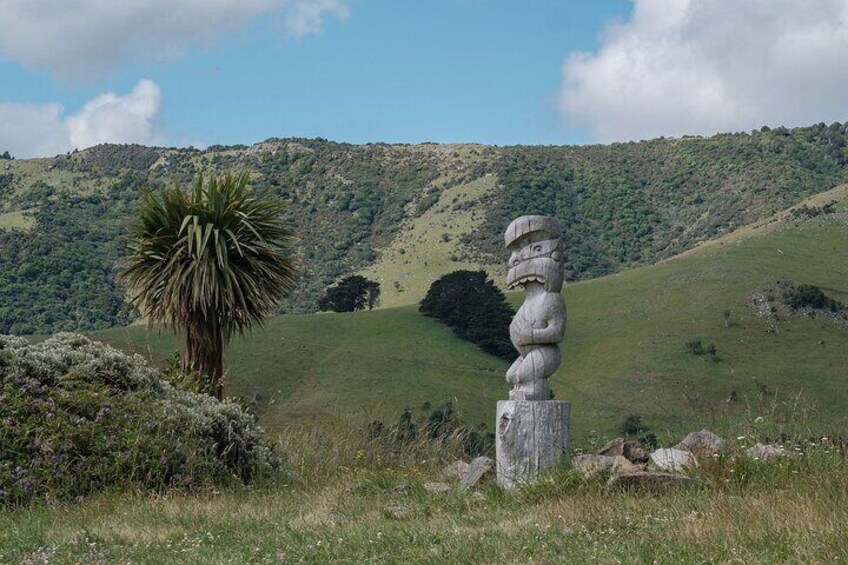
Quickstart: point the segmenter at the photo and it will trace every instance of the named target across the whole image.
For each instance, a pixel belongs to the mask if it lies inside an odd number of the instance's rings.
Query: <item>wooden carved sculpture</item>
[[[511,341],[520,355],[506,373],[506,380],[513,385],[509,400],[549,400],[551,396],[548,379],[560,365],[561,357],[559,345],[563,338],[566,321],[566,308],[561,293],[564,278],[559,225],[557,219],[543,216],[531,215],[517,218],[508,227],[505,233],[506,248],[512,252],[506,282],[508,288],[524,287],[525,299],[510,326]]]

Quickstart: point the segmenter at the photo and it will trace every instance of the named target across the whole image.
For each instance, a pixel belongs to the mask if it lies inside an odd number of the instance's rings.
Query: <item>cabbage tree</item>
[[[147,190],[142,194],[137,221],[131,229],[129,265],[121,274],[127,284],[130,299],[149,323],[171,327],[186,338],[181,370],[186,374],[195,373],[203,379],[203,389],[218,398],[222,397],[223,351],[226,343],[236,334],[240,334],[276,311],[280,299],[292,289],[296,276],[292,247],[293,233],[284,218],[285,204],[279,200],[257,196],[248,188],[249,174],[228,174],[198,178],[191,188],[175,186],[156,191]]]

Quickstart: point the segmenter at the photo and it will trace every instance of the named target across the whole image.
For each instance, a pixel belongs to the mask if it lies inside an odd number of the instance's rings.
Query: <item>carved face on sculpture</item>
[[[505,235],[506,248],[512,252],[510,259],[506,283],[509,289],[535,282],[543,284],[546,291],[560,293],[563,285],[563,267],[559,225],[555,219],[543,216],[523,216],[512,222],[507,229]]]

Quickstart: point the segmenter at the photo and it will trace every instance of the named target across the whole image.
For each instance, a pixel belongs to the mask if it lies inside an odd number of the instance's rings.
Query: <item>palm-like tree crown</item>
[[[282,217],[286,207],[281,201],[256,197],[248,187],[249,174],[226,174],[220,177],[199,178],[188,191],[177,187],[161,190],[158,196],[151,191],[144,191],[139,208],[139,221],[131,229],[129,266],[123,273],[132,301],[149,322],[163,324],[184,332],[187,343],[184,367],[204,371],[215,379],[215,372],[220,373],[220,356],[225,342],[275,312],[279,301],[293,286],[296,277],[291,248],[293,234]]]

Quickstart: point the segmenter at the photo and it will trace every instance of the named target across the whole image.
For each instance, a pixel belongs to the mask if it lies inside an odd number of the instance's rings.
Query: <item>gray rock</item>
[[[572,463],[573,468],[580,472],[583,477],[588,479],[604,471],[611,470],[616,460],[613,456],[599,455],[588,454],[574,457]]]
[[[783,446],[772,444],[764,444],[758,443],[748,449],[746,453],[748,457],[753,459],[768,460],[776,459],[788,456],[788,454]]]
[[[607,483],[608,487],[613,488],[640,490],[656,492],[663,491],[678,487],[688,487],[695,483],[692,478],[677,474],[658,472],[637,472],[633,473],[612,476]]]
[[[646,463],[649,459],[649,454],[637,441],[626,441],[622,438],[615,438],[603,446],[596,454],[610,457],[623,456],[627,458],[630,462],[637,463]]]
[[[623,438],[615,438],[607,443],[599,450],[595,453],[598,455],[610,457],[614,457],[624,455],[624,450],[625,442]]]
[[[461,491],[466,490],[479,484],[489,477],[494,472],[494,461],[490,458],[482,456],[474,459],[468,466],[467,470],[461,474],[458,489]]]
[[[623,455],[630,461],[634,463],[647,463],[650,458],[649,453],[637,442],[631,441],[625,443],[623,447]]]
[[[425,491],[429,493],[443,493],[448,491],[452,488],[447,483],[439,482],[430,482],[422,484]]]
[[[697,432],[693,432],[689,434],[680,442],[673,449],[691,452],[697,458],[703,459],[719,455],[727,454],[730,450],[730,446],[729,442],[709,430],[704,429]]]
[[[389,517],[400,520],[407,519],[414,517],[416,513],[414,507],[407,505],[393,505],[386,508],[386,513]]]
[[[653,452],[650,457],[653,464],[661,471],[682,472],[689,468],[697,467],[697,462],[693,454],[687,451],[671,448],[661,448]]]
[[[645,471],[645,465],[641,465],[635,464],[622,455],[614,457],[612,468],[612,472],[617,475],[623,474],[627,474]]]
[[[443,478],[448,480],[457,481],[468,471],[469,464],[461,460],[458,460],[445,466],[441,473]]]

